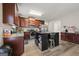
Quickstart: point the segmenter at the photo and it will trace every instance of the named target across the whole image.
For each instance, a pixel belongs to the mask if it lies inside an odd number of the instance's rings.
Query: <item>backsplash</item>
[[[72,33],[79,33],[79,29],[75,26],[63,26],[63,32],[67,32],[65,31]]]

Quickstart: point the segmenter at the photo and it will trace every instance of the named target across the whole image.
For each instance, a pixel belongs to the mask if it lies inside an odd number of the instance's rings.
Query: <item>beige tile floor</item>
[[[23,55],[21,56],[79,56],[79,44],[75,44],[70,42],[65,41],[61,41],[60,45],[57,47],[50,49],[47,50],[42,52],[43,51],[39,51],[41,50],[35,45],[34,40],[30,40],[32,41],[29,41],[29,43],[25,45],[25,49]]]

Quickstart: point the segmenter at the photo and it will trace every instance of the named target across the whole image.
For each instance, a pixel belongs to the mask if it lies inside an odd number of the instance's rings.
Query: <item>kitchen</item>
[[[1,7],[0,8],[3,10],[0,10],[1,19],[0,20],[0,25],[1,23],[0,28],[3,30],[0,30],[1,35],[1,39],[3,38],[3,40],[1,40],[0,39],[1,43],[1,44],[8,45],[12,45],[9,47],[13,49],[12,51],[14,56],[16,56],[24,54],[25,56],[29,55],[33,55],[33,54],[34,53],[30,52],[30,49],[34,48],[32,47],[29,49],[29,47],[27,46],[31,46],[30,42],[34,44],[35,44],[35,48],[36,48],[38,49],[35,49],[40,51],[40,56],[43,51],[49,52],[47,51],[50,50],[59,49],[61,50],[60,54],[64,50],[60,49],[61,47],[61,43],[62,45],[63,47],[62,48],[64,47],[65,48],[65,46],[66,44],[68,47],[66,47],[67,48],[69,47],[70,48],[69,45],[68,45],[69,43],[72,47],[72,45],[76,45],[75,43],[79,44],[79,38],[78,40],[79,33],[78,35],[79,31],[79,28],[78,30],[79,25],[78,24],[79,20],[78,16],[79,10],[78,12],[79,6],[78,8],[79,4],[56,4],[58,3],[54,4],[53,3],[51,4],[33,4],[29,3],[31,4],[25,3],[27,4],[17,3],[2,3],[4,4],[0,4]],[[41,15],[44,13],[45,13],[45,15]],[[36,11],[36,10],[40,10],[41,11]],[[39,12],[42,11],[43,11],[43,13]],[[76,53],[72,54],[75,55],[76,55]],[[35,51],[35,53],[38,52],[36,51]],[[54,52],[50,53],[53,54],[53,53]],[[30,13],[29,11],[30,8]],[[57,53],[59,54],[58,51]],[[38,54],[34,54],[37,55],[38,55]],[[2,33],[3,31],[3,35]],[[50,37],[50,41],[49,39]],[[42,40],[42,44],[41,42]],[[64,44],[65,44],[64,46],[63,45]],[[28,49],[29,51],[28,53]],[[33,53],[31,54],[29,53],[31,53]],[[62,8],[59,8],[60,7]],[[35,15],[36,14],[38,15]],[[74,43],[71,43],[72,42]],[[53,48],[54,47],[56,48]]]

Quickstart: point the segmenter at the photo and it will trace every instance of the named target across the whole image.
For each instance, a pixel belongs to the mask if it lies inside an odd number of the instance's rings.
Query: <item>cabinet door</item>
[[[79,43],[79,35],[78,33],[76,39],[77,43]]]
[[[25,27],[25,20],[24,19],[20,19],[20,25],[21,27]]]
[[[28,27],[29,25],[29,20],[27,19],[25,19],[25,27]]]
[[[79,34],[75,34],[73,42],[75,43],[79,43]]]
[[[69,37],[68,39],[69,35],[68,33],[65,33],[65,40],[68,41],[69,41]]]
[[[65,33],[61,33],[61,40],[65,40]]]
[[[35,25],[35,19],[33,18],[29,18],[30,23],[29,21],[30,25]]]
[[[38,26],[39,28],[40,22],[39,20],[35,20],[35,24],[37,28]]]
[[[15,16],[14,24],[18,26],[20,26],[20,18],[17,16]]]
[[[66,33],[61,33],[61,40],[63,40],[67,41],[68,39],[68,34]]]
[[[74,34],[72,33],[68,33],[68,41],[73,42],[74,36]]]
[[[15,4],[13,3],[3,3],[3,23],[7,23],[10,24],[14,23],[13,20],[14,22],[15,10]]]
[[[16,46],[16,56],[17,56],[21,55],[24,51],[24,41],[23,37],[18,37],[17,40],[18,38]]]

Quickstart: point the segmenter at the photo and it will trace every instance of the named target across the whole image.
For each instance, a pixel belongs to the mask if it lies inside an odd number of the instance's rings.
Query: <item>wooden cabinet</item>
[[[72,42],[75,35],[73,34],[75,33],[71,33],[67,34],[67,40],[71,42]]]
[[[30,39],[30,32],[24,32],[24,39],[26,40]]]
[[[15,3],[3,3],[3,23],[8,24],[14,24],[21,27],[27,27],[32,25],[38,27],[39,27],[39,26],[41,23],[41,21],[37,19],[33,18],[30,17],[30,19],[29,17],[27,21],[25,18],[21,17],[20,18],[17,14],[18,11],[17,6]]]
[[[3,23],[9,24],[13,24],[14,22],[13,21],[15,17],[15,3],[3,3]]]
[[[20,26],[20,19],[17,13],[18,11],[15,3],[3,3],[3,23],[8,24],[12,24],[10,25],[15,24],[16,26]]]
[[[35,23],[36,27],[39,27],[41,23],[39,20],[35,20]]]
[[[28,27],[29,25],[29,20],[27,19],[25,19],[25,27]]]
[[[15,25],[20,26],[20,20],[19,16],[15,16],[14,23]]]
[[[73,33],[61,33],[61,40],[63,40],[71,42],[73,41],[74,35]]]
[[[69,36],[65,33],[61,33],[61,40],[63,40],[67,41],[69,39],[67,37]]]
[[[9,38],[3,38],[5,46],[7,43],[12,49],[12,55],[14,56],[18,56],[22,55],[22,54],[24,51],[24,41],[23,37],[13,37]]]
[[[34,25],[35,27],[35,20],[36,19],[32,18],[27,19],[29,20],[29,25]]]
[[[71,33],[61,33],[61,40],[63,40],[75,43],[79,43],[79,34]]]
[[[39,26],[41,23],[41,21],[37,19],[31,18],[29,18],[29,25],[32,25],[36,27],[40,27]]]
[[[76,34],[73,40],[74,42],[79,43],[79,34]]]
[[[25,24],[25,20],[22,18],[20,18],[20,25],[21,27],[25,27],[26,25]]]
[[[39,20],[37,20],[33,18],[24,18],[20,17],[20,26],[23,27],[27,27],[32,26],[39,27],[41,23],[41,21]]]

